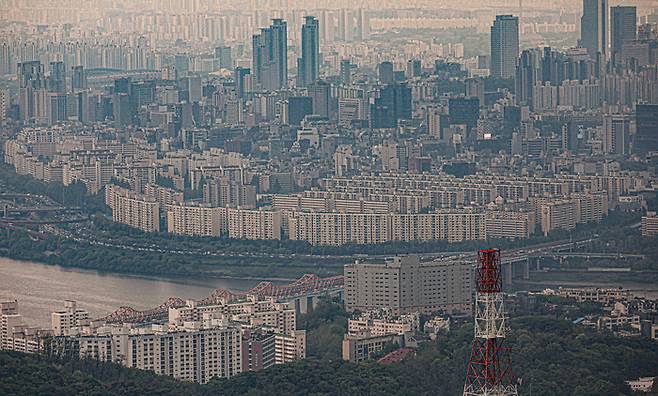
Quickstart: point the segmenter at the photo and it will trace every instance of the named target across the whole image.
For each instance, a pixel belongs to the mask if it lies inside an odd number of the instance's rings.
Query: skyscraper
[[[521,54],[519,58],[516,70],[515,83],[515,88],[517,104],[532,106],[533,92],[535,86],[539,79],[536,66],[537,60],[537,53],[533,50],[524,50]]]
[[[79,65],[72,68],[72,80],[71,85],[73,93],[80,90],[87,90],[87,80],[86,73],[83,66]]]
[[[644,154],[653,151],[658,151],[658,104],[636,104],[636,132],[633,144],[634,152],[640,154]]]
[[[611,114],[603,116],[602,141],[602,150],[604,153],[617,154],[623,155],[628,153],[628,139],[630,135],[630,117],[625,115]]]
[[[49,87],[50,91],[60,93],[65,93],[66,89],[65,66],[63,62],[59,61],[50,62],[50,68]]]
[[[519,24],[518,17],[510,15],[497,15],[491,30],[491,76],[498,78],[509,78],[514,77],[517,58],[519,54]]]
[[[350,85],[351,83],[351,63],[349,59],[342,59],[340,65],[340,83],[344,85]]]
[[[583,14],[581,18],[581,33],[580,46],[587,49],[588,54],[592,59],[596,59],[599,52],[603,57],[606,53],[607,41],[607,11],[606,0],[583,0]]]
[[[610,48],[611,54],[615,62],[619,62],[622,49],[624,43],[633,40],[637,39],[637,26],[636,7],[632,6],[616,6],[611,8],[611,27]]]
[[[252,70],[254,78],[254,83],[262,90],[276,90],[287,86],[287,80],[288,76],[287,67],[287,23],[281,19],[273,19],[273,23],[270,27],[261,29],[260,33],[253,36],[253,49]]]
[[[298,64],[298,85],[303,86],[307,86],[317,80],[319,71],[319,29],[318,20],[312,16],[307,16],[301,30],[301,57]]]
[[[226,69],[231,69],[233,66],[232,54],[231,47],[225,46],[215,47],[215,58],[219,60],[219,67]]]
[[[394,72],[393,65],[390,61],[385,61],[380,63],[378,67],[378,71],[379,79],[382,84],[388,84],[394,82]]]
[[[236,67],[234,71],[235,88],[238,98],[244,98],[246,93],[245,80],[247,75],[251,74],[251,70],[248,68]]]
[[[27,122],[31,120],[37,115],[40,101],[37,99],[45,97],[43,93],[38,95],[38,91],[46,91],[46,80],[44,76],[42,65],[40,61],[21,62],[18,66],[19,102],[19,116],[22,121]]]

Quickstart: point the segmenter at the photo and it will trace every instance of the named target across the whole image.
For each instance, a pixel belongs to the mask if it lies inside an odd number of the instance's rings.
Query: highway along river
[[[28,325],[50,328],[50,313],[62,307],[63,301],[68,299],[78,301],[78,306],[89,311],[92,317],[100,317],[108,314],[121,306],[130,306],[139,310],[158,306],[169,297],[179,297],[183,299],[201,299],[210,294],[214,289],[222,288],[234,291],[248,290],[258,284],[258,280],[229,279],[219,278],[196,278],[192,277],[176,278],[126,275],[101,273],[94,271],[66,268],[25,261],[17,261],[0,256],[0,301],[18,299],[19,309]]]

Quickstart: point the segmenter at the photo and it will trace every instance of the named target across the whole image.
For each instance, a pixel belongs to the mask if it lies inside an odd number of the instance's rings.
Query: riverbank
[[[136,309],[145,309],[157,306],[170,297],[179,297],[183,299],[203,299],[215,289],[225,289],[233,291],[247,291],[266,279],[244,279],[197,276],[178,277],[120,274],[72,268],[4,258],[0,258],[0,300],[18,300],[20,311],[30,325],[50,327],[50,313],[61,308],[63,301],[68,299],[75,300],[94,317],[104,316],[123,306],[130,306]],[[274,283],[289,283],[277,278]]]
[[[139,249],[123,249],[115,247],[99,245],[92,245],[53,235],[46,235],[42,238],[32,238],[26,232],[12,231],[0,240],[0,256],[18,260],[23,260],[71,268],[77,268],[112,273],[157,276],[201,276],[219,278],[250,279],[266,279],[285,280],[296,279],[306,273],[312,273],[322,277],[342,274],[344,264],[351,260],[302,256],[293,259],[274,256],[220,256],[186,252],[181,253]]]

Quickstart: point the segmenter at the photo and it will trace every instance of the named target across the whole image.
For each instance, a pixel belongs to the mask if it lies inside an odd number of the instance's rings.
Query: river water
[[[17,261],[0,256],[0,301],[17,299],[19,303],[19,310],[28,325],[50,328],[50,313],[63,306],[63,300],[78,300],[78,306],[89,311],[92,317],[100,317],[108,314],[121,306],[131,306],[137,310],[155,307],[170,297],[179,297],[183,299],[198,299],[206,297],[215,289],[222,288],[234,291],[248,290],[260,282],[256,280],[214,278],[177,278],[149,277],[99,273],[100,272],[66,268],[25,261]]]

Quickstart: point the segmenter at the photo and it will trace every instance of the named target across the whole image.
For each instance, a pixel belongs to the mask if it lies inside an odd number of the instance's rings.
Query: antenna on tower
[[[505,346],[505,339],[509,327],[503,303],[501,266],[500,261],[500,251],[496,249],[487,249],[478,251],[479,265],[476,271],[476,285],[474,335],[470,360],[468,366],[463,396],[517,396],[518,392],[514,375],[512,369],[510,354],[510,348]]]

